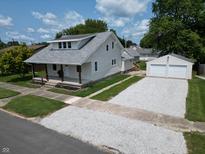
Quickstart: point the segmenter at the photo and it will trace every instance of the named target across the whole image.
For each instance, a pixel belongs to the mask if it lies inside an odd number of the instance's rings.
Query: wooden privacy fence
[[[200,75],[204,75],[205,77],[205,64],[200,64],[199,67],[199,73]]]

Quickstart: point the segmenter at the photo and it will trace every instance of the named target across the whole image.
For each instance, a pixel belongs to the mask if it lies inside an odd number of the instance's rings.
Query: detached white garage
[[[192,60],[182,56],[174,54],[169,54],[171,55],[166,55],[151,61],[147,62],[147,66],[146,73],[147,76],[160,77],[178,78],[187,79],[191,79],[192,77],[192,70],[193,62]]]

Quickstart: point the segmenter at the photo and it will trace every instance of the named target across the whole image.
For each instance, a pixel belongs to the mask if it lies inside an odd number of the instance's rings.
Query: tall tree
[[[0,49],[2,49],[6,47],[6,44],[5,43],[1,41],[1,38],[0,40]]]
[[[108,28],[107,23],[101,20],[89,19],[87,19],[84,24],[79,24],[73,27],[66,29],[63,30],[63,31],[56,34],[56,38],[58,38],[62,36],[64,34],[68,35],[83,34],[91,33],[104,32],[108,30]]]
[[[140,46],[145,47],[151,47],[156,50],[160,50],[162,55],[174,52],[186,56],[190,58],[194,58],[199,61],[203,61],[205,56],[205,1],[203,0],[156,0],[153,4],[153,9],[154,17],[151,19],[148,33],[144,36],[140,43]]]
[[[21,75],[19,76],[24,76],[28,71],[28,64],[27,64],[23,62],[32,55],[32,50],[28,48],[28,47],[24,45],[20,45],[7,50],[8,51],[3,52],[0,58],[0,72],[3,74],[10,74],[15,73]]]
[[[125,39],[118,36],[116,31],[114,29],[110,29],[110,31],[112,31],[117,37],[123,46],[124,47],[128,48],[132,45],[136,45],[137,44],[131,41],[132,40],[128,40],[126,41]]]

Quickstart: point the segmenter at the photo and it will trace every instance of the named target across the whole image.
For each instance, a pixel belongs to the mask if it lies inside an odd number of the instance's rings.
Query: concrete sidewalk
[[[131,107],[127,107],[115,104],[105,102],[96,100],[92,100],[87,98],[83,98],[79,97],[56,93],[48,91],[45,87],[39,88],[31,88],[23,87],[7,83],[4,83],[0,82],[0,87],[20,92],[21,94],[13,97],[2,99],[0,101],[0,105],[4,105],[10,101],[12,99],[21,96],[30,94],[60,101],[77,107],[84,108],[96,111],[106,112],[113,113],[111,114],[122,116],[131,119],[139,120],[154,124],[158,126],[160,126],[173,130],[184,132],[194,131],[205,132],[205,123],[201,122],[192,122],[185,119],[167,115],[156,113],[141,109]]]
[[[47,98],[52,99],[59,101],[61,101],[67,104],[71,104],[76,101],[82,98],[80,97],[72,96],[64,94],[54,93],[56,92],[47,91],[47,88],[44,87],[40,88],[32,88],[24,87],[7,83],[1,82],[0,83],[0,87],[3,88],[8,89],[19,92],[22,94],[13,97],[2,99],[0,101],[0,106],[4,105],[10,101],[12,99],[20,96],[29,95],[29,94],[32,95],[39,96]]]
[[[200,78],[201,79],[205,80],[205,77],[203,76],[196,75],[196,77]]]
[[[165,128],[177,131],[184,132],[197,131],[201,132],[205,132],[205,123],[195,122],[188,121],[187,119],[180,118],[172,116],[157,113],[148,111],[141,109],[129,107],[121,106],[122,105],[113,104],[96,100],[87,99],[83,99],[71,104],[74,106],[78,107],[92,110],[96,111],[107,112],[116,115],[122,116],[131,119],[138,120],[153,124],[157,126],[165,127]]]

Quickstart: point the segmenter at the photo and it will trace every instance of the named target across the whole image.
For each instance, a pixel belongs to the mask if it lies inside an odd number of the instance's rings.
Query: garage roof
[[[146,63],[151,63],[166,64],[167,62],[167,57],[169,56],[174,57],[170,59],[172,59],[172,64],[173,62],[173,58],[184,61],[183,63],[189,63],[193,64],[194,62],[194,60],[186,58],[186,57],[176,54],[172,54],[174,53],[170,54],[169,54],[158,58],[150,61]]]
[[[170,55],[180,59],[193,63],[195,62],[195,60],[187,58],[183,56],[176,54],[173,53]]]

